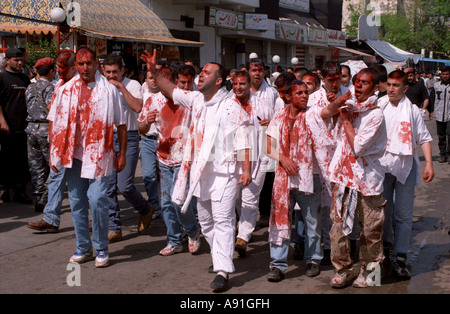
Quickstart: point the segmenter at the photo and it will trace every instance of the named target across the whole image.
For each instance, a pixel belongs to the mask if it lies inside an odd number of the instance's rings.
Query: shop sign
[[[328,34],[327,29],[318,28],[312,27],[308,27],[308,42],[311,43],[319,44],[323,44],[327,45],[328,43]]]
[[[310,13],[310,1],[308,0],[279,0],[279,7],[293,10],[301,12]]]
[[[332,46],[341,46],[346,47],[345,32],[340,31],[336,30],[332,30],[328,29],[328,44]]]
[[[256,30],[268,30],[268,15],[266,14],[246,13],[245,14],[245,29]]]
[[[288,26],[285,24],[276,24],[276,38],[281,39],[295,41],[300,42],[305,42],[306,27],[298,26]]]
[[[213,7],[209,7],[208,22],[208,26],[223,28],[237,30],[243,30],[244,26],[244,15],[243,13],[231,11]]]

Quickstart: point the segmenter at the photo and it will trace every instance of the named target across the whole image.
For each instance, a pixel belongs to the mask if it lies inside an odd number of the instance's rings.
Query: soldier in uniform
[[[54,77],[54,59],[47,57],[38,60],[35,65],[35,69],[39,75],[37,82],[29,85],[26,91],[26,99],[28,116],[27,117],[28,125],[25,131],[27,135],[28,162],[33,188],[33,194],[36,198],[35,207],[35,211],[42,212],[47,202],[48,194],[48,188],[47,188],[50,169],[49,164],[49,143],[47,138],[48,132],[48,122],[47,117],[48,111],[48,107],[52,99],[54,87],[51,83]]]

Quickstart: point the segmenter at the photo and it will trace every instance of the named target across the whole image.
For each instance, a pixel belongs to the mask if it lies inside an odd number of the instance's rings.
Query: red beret
[[[54,64],[54,59],[49,57],[39,59],[36,63],[35,66],[36,69],[42,66],[53,66]]]

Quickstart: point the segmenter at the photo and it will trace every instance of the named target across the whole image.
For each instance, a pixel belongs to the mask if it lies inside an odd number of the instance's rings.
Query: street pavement
[[[212,264],[208,246],[203,237],[199,254],[191,256],[185,243],[184,252],[166,257],[157,254],[166,245],[165,226],[161,218],[155,219],[148,231],[138,235],[136,229],[139,216],[135,210],[120,196],[124,240],[110,245],[110,265],[105,268],[96,268],[93,261],[80,265],[79,269],[74,268],[67,262],[75,250],[75,237],[67,195],[63,203],[60,229],[59,233],[38,233],[26,227],[27,223],[40,220],[44,215],[34,212],[34,206],[11,203],[0,203],[0,294],[176,294],[190,297],[190,301],[208,297],[220,298],[212,292],[209,286],[215,275],[208,273],[208,267]],[[364,289],[351,287],[340,290],[331,289],[330,282],[334,274],[333,266],[321,266],[321,274],[311,279],[305,275],[305,262],[293,260],[291,251],[289,257],[289,266],[284,281],[277,283],[268,282],[266,278],[270,261],[267,228],[259,228],[254,232],[246,258],[239,258],[236,252],[234,260],[236,271],[230,275],[229,288],[223,295],[246,297],[257,295],[273,296],[278,295],[291,295],[295,301],[295,295],[306,294],[450,294],[450,163],[439,164],[435,122],[426,119],[426,123],[434,139],[432,143],[435,177],[431,183],[422,185],[416,192],[412,235],[408,262],[412,268],[412,278],[408,281],[399,281],[383,268],[380,285]],[[139,164],[136,174],[136,186],[146,197]],[[177,308],[187,304],[177,300],[172,306]],[[419,148],[422,170],[425,163]],[[360,267],[357,263],[355,271]]]

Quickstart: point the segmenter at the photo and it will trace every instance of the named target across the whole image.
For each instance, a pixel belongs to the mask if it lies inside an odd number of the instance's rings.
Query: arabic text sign
[[[276,24],[276,38],[281,39],[303,42],[305,41],[306,27],[302,26],[289,26],[280,24]]]
[[[266,14],[246,13],[245,14],[245,29],[258,30],[268,30],[268,15]]]
[[[242,13],[236,12],[222,9],[213,7],[209,7],[209,14],[208,25],[210,26],[230,29],[239,30],[243,30],[244,14]]]

